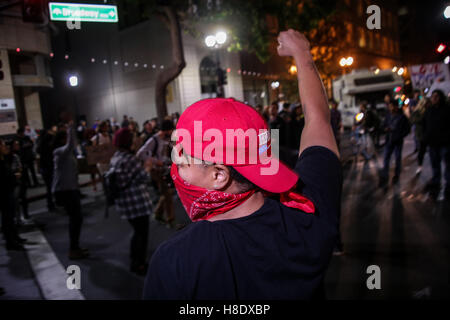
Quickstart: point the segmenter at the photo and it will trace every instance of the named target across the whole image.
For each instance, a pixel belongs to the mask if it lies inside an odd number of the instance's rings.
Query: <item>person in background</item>
[[[92,128],[95,130],[98,130],[98,128],[100,124],[101,123],[99,118],[96,118],[94,124]]]
[[[139,133],[139,126],[137,122],[135,121],[130,121],[128,127],[133,137],[133,140],[132,145],[130,150],[135,154],[143,144]]]
[[[55,210],[55,206],[51,189],[53,180],[53,173],[54,169],[53,162],[53,149],[54,141],[57,131],[57,126],[52,126],[51,128],[45,131],[40,138],[38,144],[37,148],[37,152],[40,156],[40,166],[41,174],[44,180],[46,188],[47,207],[50,212]],[[79,135],[79,131],[77,128],[77,132]]]
[[[153,135],[159,132],[159,129],[158,118],[154,117],[156,118],[152,118],[150,121],[153,129],[152,130],[152,135]]]
[[[17,140],[13,140],[9,145],[10,151],[8,157],[13,172],[16,176],[16,183],[14,189],[15,216],[18,225],[26,224],[30,224],[30,217],[28,211],[27,186],[27,182],[23,175],[24,174],[22,162],[20,158],[20,145]]]
[[[24,251],[25,249],[22,244],[27,240],[19,237],[17,229],[14,220],[15,212],[16,208],[15,205],[14,186],[16,186],[19,177],[14,172],[10,155],[11,151],[9,147],[3,139],[0,139],[0,206],[2,226],[2,231],[6,244],[6,250]]]
[[[151,162],[152,164],[151,177],[161,195],[154,211],[155,219],[168,225],[173,227],[174,219],[172,192],[167,180],[170,176],[169,167],[171,163],[170,144],[169,144],[174,127],[172,121],[166,120],[162,122],[160,131],[149,139],[147,141],[139,150],[135,156],[144,163]],[[164,212],[166,213],[167,219],[163,219]]]
[[[106,121],[102,121],[99,126],[97,132],[95,136],[91,138],[92,145],[95,146],[100,145],[111,144],[112,146],[112,138],[108,131],[108,125]],[[97,166],[98,171],[100,175],[101,178],[108,169],[109,167],[109,163],[98,163]]]
[[[409,100],[408,109],[409,118],[411,118],[411,117],[420,101],[420,91],[418,90],[414,90],[413,95]],[[412,130],[414,134],[414,136],[415,148],[414,153],[418,152],[420,148],[420,143],[416,135],[415,125],[414,123],[413,125],[411,121],[412,127]]]
[[[353,130],[353,136],[355,140],[355,144],[356,148],[354,150],[354,154],[357,158],[360,153],[364,157],[365,161],[369,161],[373,155],[369,152],[371,141],[369,133],[370,123],[371,123],[370,118],[370,114],[368,111],[366,102],[362,102],[360,106],[360,112],[356,116],[354,121]]]
[[[93,191],[96,192],[97,190],[97,184],[98,180],[97,180],[96,176],[100,174],[98,170],[97,165],[93,164],[95,165],[88,165],[88,170],[90,174],[91,178],[91,183],[93,187]],[[95,137],[96,133],[94,129],[90,128],[85,131],[85,135],[83,149],[84,149],[84,151],[87,146],[92,146],[93,143],[92,140]]]
[[[22,192],[21,183],[23,182],[21,178],[22,177],[23,167],[19,156],[20,148],[19,142],[17,140],[13,140],[8,143],[9,150],[10,150],[9,154],[5,157],[8,162],[10,166],[12,171],[16,178],[14,185],[12,186],[14,195],[15,219],[17,227],[28,223],[28,215],[25,216],[24,212],[27,213],[28,211],[27,203],[27,199],[22,200],[23,194],[20,193]],[[24,208],[21,210],[21,205],[24,204]]]
[[[278,104],[277,102],[273,102],[270,107],[269,112],[268,124],[270,129],[271,130],[275,129],[279,130],[279,141],[280,147],[284,147],[286,143],[285,138],[285,123],[278,113]]]
[[[298,149],[300,145],[300,141],[302,132],[305,124],[305,121],[302,106],[298,105],[293,111],[292,115],[292,119],[291,123],[290,132],[289,136],[290,136],[289,142],[292,149]]]
[[[417,105],[412,112],[410,120],[414,134],[418,144],[418,167],[416,171],[416,175],[419,175],[422,171],[423,162],[426,151],[427,146],[424,137],[424,125],[423,121],[424,121],[425,110],[429,107],[431,103],[429,99],[423,98],[425,99],[420,100]]]
[[[20,127],[17,131],[17,134],[15,138],[20,144],[20,156],[23,167],[23,173],[28,187],[35,187],[39,186],[38,180],[36,175],[35,164],[35,155],[33,150],[34,146],[33,142],[29,137],[25,135],[25,129]],[[29,172],[33,181],[33,185],[31,184],[30,177]]]
[[[384,161],[384,167],[383,167],[380,179],[380,186],[383,186],[387,182],[389,177],[390,159],[393,153],[395,153],[395,173],[392,181],[394,185],[399,181],[402,165],[402,151],[404,138],[407,136],[410,131],[410,126],[408,120],[399,107],[397,100],[392,100],[389,104],[389,112],[387,115],[383,126],[386,133],[386,139]]]
[[[255,109],[262,117],[263,113],[263,106],[260,104],[257,104],[255,107]]]
[[[140,135],[140,137],[142,141],[143,144],[145,144],[149,138],[153,135],[153,127],[150,120],[146,120],[143,125],[143,129]]]
[[[77,137],[79,144],[83,144],[85,136],[85,132],[87,129],[87,123],[85,120],[81,120],[77,128]]]
[[[338,109],[338,105],[336,101],[332,100],[331,99],[329,103],[331,107],[330,113],[331,112],[330,116],[331,120],[331,124],[336,140],[338,147],[340,147],[340,131],[342,127],[342,123],[341,114],[339,110]]]
[[[175,128],[175,126],[176,126],[180,116],[181,115],[177,112],[176,112],[172,114],[172,120]]]
[[[128,128],[122,128],[114,135],[114,144],[117,150],[111,160],[111,165],[107,175],[111,174],[115,174],[115,186],[118,190],[118,194],[115,201],[116,209],[122,219],[127,219],[134,231],[131,241],[130,248],[130,259],[131,257],[130,271],[142,276],[146,275],[147,267],[146,259],[148,239],[149,221],[149,217],[152,213],[152,206],[148,186],[150,179],[151,161],[147,161],[143,167],[132,151],[133,136],[131,132]]]
[[[279,113],[280,117],[285,118],[285,116],[289,116],[291,115],[290,108],[290,103],[286,102],[284,102],[282,106],[282,110]]]
[[[31,126],[27,124],[25,127],[25,131],[24,134],[30,138],[33,143],[35,143],[38,138],[38,134],[37,134],[35,129],[31,128]]]
[[[124,115],[123,118],[121,125],[122,128],[124,128],[129,126],[129,120],[127,115]]]
[[[69,120],[65,129],[60,129],[57,133],[54,140],[53,154],[54,164],[54,176],[52,186],[52,190],[57,204],[63,206],[69,218],[69,237],[70,241],[69,254],[69,259],[81,259],[89,256],[88,250],[80,247],[79,242],[83,219],[81,209],[80,191],[78,181],[78,176],[77,161],[74,154],[76,143],[76,139],[73,125],[73,121]]]
[[[437,193],[440,188],[441,180],[441,162],[443,161],[445,165],[445,179],[446,183],[444,191],[445,196],[448,200],[450,197],[450,107],[443,92],[440,90],[434,90],[431,96],[431,106],[426,109],[424,116],[424,136],[425,142],[428,146],[429,153],[432,167],[433,175],[431,180],[426,187]]]

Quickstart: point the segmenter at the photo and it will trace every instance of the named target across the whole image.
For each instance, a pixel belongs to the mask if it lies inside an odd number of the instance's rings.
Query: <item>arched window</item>
[[[218,81],[217,76],[217,64],[209,57],[205,57],[200,64],[200,70],[201,92],[203,98],[212,97],[217,97],[217,85]]]

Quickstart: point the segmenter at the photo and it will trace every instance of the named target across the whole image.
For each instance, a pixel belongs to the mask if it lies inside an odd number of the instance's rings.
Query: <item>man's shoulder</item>
[[[191,223],[176,233],[170,238],[161,245],[161,249],[170,249],[182,246],[190,246],[196,244],[197,242],[202,243],[208,240],[204,237],[210,236],[212,231],[214,227],[214,223],[206,221],[199,221],[197,222]]]
[[[205,221],[200,221],[198,222],[192,223],[176,233],[170,238],[159,245],[152,258],[152,262],[175,264],[176,261],[183,260],[186,255],[190,257],[194,254],[197,256],[197,260],[202,253],[207,252],[205,247],[213,244],[214,241],[211,242],[211,238],[214,237],[213,228],[214,228],[213,223]]]

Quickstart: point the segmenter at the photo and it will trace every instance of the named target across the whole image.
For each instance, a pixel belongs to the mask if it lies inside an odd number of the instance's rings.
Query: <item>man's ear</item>
[[[212,175],[213,173],[213,179],[214,183],[213,184],[213,188],[216,190],[222,190],[226,188],[229,184],[231,181],[230,172],[226,165],[216,164],[214,165],[213,166],[213,170]]]

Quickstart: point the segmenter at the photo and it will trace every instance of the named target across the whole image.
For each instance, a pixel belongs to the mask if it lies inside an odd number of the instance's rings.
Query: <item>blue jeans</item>
[[[396,165],[395,170],[395,176],[399,177],[400,176],[402,160],[402,156],[403,140],[402,141],[395,143],[387,143],[385,146],[384,162],[383,175],[384,178],[388,178],[389,174],[390,160],[393,152],[394,154],[395,152],[395,161]]]
[[[441,176],[441,161],[444,160],[445,166],[445,173],[446,187],[450,187],[450,146],[441,147],[443,146],[429,146],[429,151],[432,168],[433,176],[431,182],[436,185],[440,184]]]

